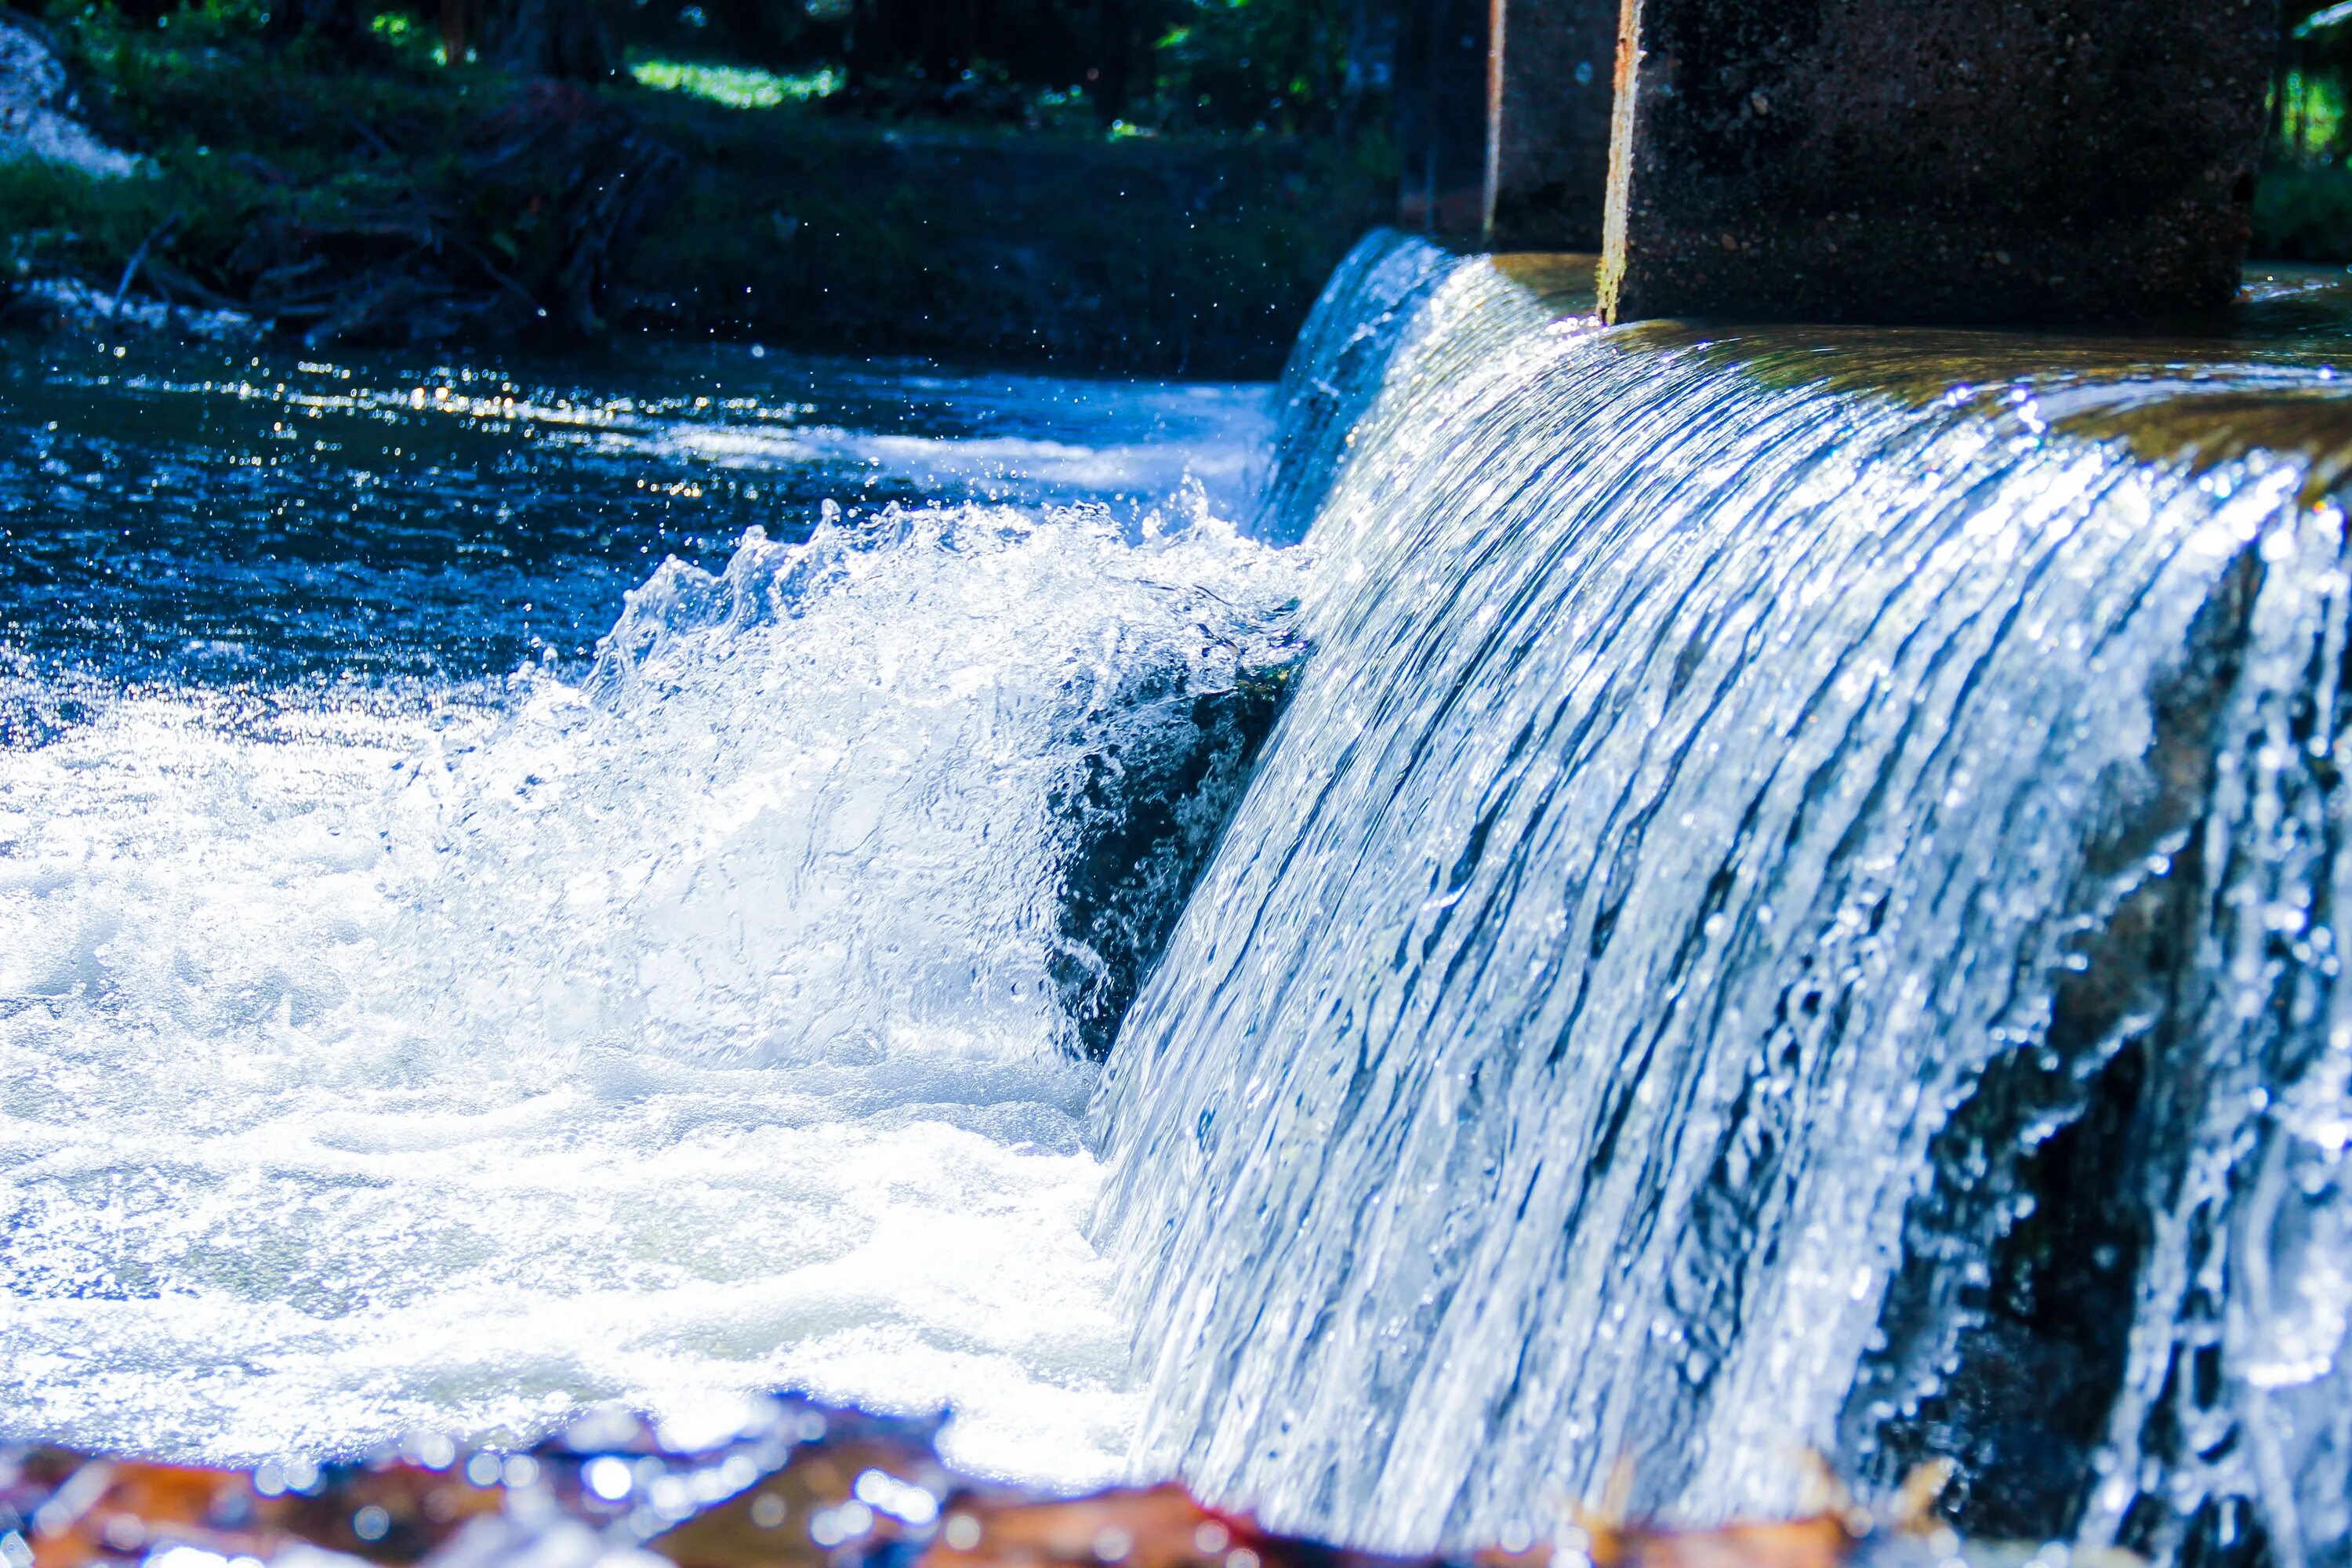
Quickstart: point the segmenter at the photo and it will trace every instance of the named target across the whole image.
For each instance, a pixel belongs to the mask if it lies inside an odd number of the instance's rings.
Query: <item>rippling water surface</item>
[[[1067,804],[1108,751],[1187,733],[1195,704],[1230,690],[1284,622],[1290,566],[1225,526],[1267,431],[1260,389],[1093,384],[678,351],[615,365],[299,360],[267,350],[91,345],[12,353],[0,375],[0,1361],[6,1433],[219,1459],[345,1449],[419,1426],[519,1436],[606,1397],[685,1415],[745,1390],[786,1384],[897,1406],[956,1405],[951,1451],[978,1468],[1081,1482],[1117,1469],[1136,1414],[1105,1263],[1082,1234],[1099,1180],[1079,1132],[1092,1082],[1056,998],[1075,833]]]

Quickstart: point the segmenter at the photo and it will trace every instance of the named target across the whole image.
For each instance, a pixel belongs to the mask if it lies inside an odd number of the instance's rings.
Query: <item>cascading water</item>
[[[1963,1522],[1996,1533],[2111,1541],[2200,1560],[2269,1543],[2281,1563],[2346,1559],[2349,1395],[2343,1383],[2352,1019],[2336,995],[2347,583],[2337,481],[2352,454],[2352,411],[2319,359],[2334,337],[2238,349],[1886,333],[1597,329],[1538,264],[1454,259],[1394,238],[1368,242],[1327,293],[1289,374],[1287,439],[1259,527],[1316,552],[1301,624],[1314,652],[1237,814],[1121,1036],[1095,1110],[1111,1169],[1097,1232],[1119,1261],[1148,1404],[1137,1460],[1298,1527],[1400,1549],[1547,1525],[1627,1459],[1636,1507],[1699,1518],[1793,1504],[1811,1445],[1881,1484],[1931,1452],[1961,1461]]]
[[[1234,496],[1255,395],[1063,388],[922,382],[967,429],[877,429],[881,383],[639,402],[549,397],[494,372],[353,380],[351,366],[86,380],[63,432],[0,370],[0,493],[11,498],[0,758],[0,1434],[222,1459],[343,1451],[418,1427],[521,1436],[608,1397],[683,1419],[762,1386],[961,1412],[948,1445],[964,1465],[1072,1481],[1174,1470],[1286,1526],[1395,1546],[1552,1525],[1622,1457],[1640,1507],[1699,1517],[1791,1503],[1811,1444],[1878,1487],[1929,1454],[1960,1460],[1970,1530],[2130,1544],[2185,1562],[2352,1560],[2352,1400],[2340,1368],[2352,1277],[2352,1003],[2336,995],[2347,586],[2340,507],[2352,422],[2324,363],[2343,313],[2272,300],[2273,336],[2237,347],[1594,326],[1571,269],[1377,240],[1349,258],[1301,342],[1251,541],[1220,523],[1188,472]],[[764,517],[794,529],[837,492],[859,512],[654,571],[583,668],[616,574]],[[129,441],[114,396],[175,427],[248,426],[234,455]],[[1224,816],[1306,647],[1313,650],[1241,807]],[[1182,889],[1214,842],[1213,864],[1130,1010]],[[533,516],[509,519],[501,465],[532,475]]]

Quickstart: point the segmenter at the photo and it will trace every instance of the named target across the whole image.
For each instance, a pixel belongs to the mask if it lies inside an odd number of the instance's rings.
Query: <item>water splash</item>
[[[834,518],[800,547],[749,534],[719,574],[671,563],[637,591],[584,681],[526,668],[493,707],[133,689],[0,763],[0,1393],[11,1433],[215,1460],[343,1450],[413,1428],[525,1436],[607,1396],[672,1413],[783,1384],[898,1408],[957,1405],[949,1448],[978,1468],[1087,1482],[1118,1472],[1134,1415],[1107,1267],[1081,1234],[1099,1178],[1079,1134],[1091,1081],[1054,967],[1072,948],[1061,917],[1087,828],[1056,801],[1107,757],[1194,749],[1194,710],[1283,662],[1291,567],[1197,508],[1131,535],[1103,509],[973,507]]]
[[[1097,1230],[1120,1259],[1150,1402],[1138,1459],[1299,1527],[1391,1548],[1487,1537],[1589,1494],[1621,1455],[1634,1461],[1635,1507],[1713,1517],[1793,1503],[1810,1444],[1881,1482],[1918,1451],[1955,1453],[1973,1522],[2174,1552],[2258,1534],[2341,1551],[2345,1405],[2336,1378],[2346,1030],[2332,1023],[2344,517],[2326,491],[2352,447],[2352,415],[2307,349],[2217,350],[1919,334],[1602,332],[1521,264],[1450,260],[1384,240],[1343,272],[1303,341],[1287,397],[1334,469],[1300,484],[1318,556],[1304,627],[1318,650],[1219,853],[1128,1026],[1096,1107],[1113,1169]],[[2030,1295],[2115,1274],[2073,1318]]]

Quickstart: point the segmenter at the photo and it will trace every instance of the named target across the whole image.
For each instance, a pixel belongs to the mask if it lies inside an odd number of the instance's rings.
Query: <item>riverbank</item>
[[[1622,1497],[1582,1507],[1558,1497],[1529,1500],[1529,1519],[1468,1550],[1395,1555],[1285,1533],[1241,1509],[1207,1504],[1174,1482],[1071,1493],[960,1473],[933,1447],[940,1420],[830,1408],[788,1394],[765,1399],[709,1402],[693,1413],[658,1423],[610,1405],[589,1408],[529,1448],[465,1447],[437,1434],[421,1434],[352,1462],[271,1459],[249,1469],[184,1467],[35,1445],[0,1445],[0,1544],[22,1568],[114,1568],[137,1561],[176,1568],[543,1568],[551,1563],[579,1568],[2031,1568],[2053,1549],[1962,1538],[1932,1512],[1950,1468],[1923,1465],[1875,1509],[1863,1506],[1822,1466],[1803,1513],[1693,1529],[1624,1516]],[[2082,1546],[2072,1556],[2082,1568],[2146,1568],[2128,1552]]]
[[[1274,136],[1160,137],[1101,133],[1087,122],[1006,125],[829,115],[805,83],[753,71],[640,62],[641,82],[593,89],[524,81],[479,66],[439,67],[398,36],[363,68],[304,47],[284,51],[184,11],[173,27],[134,33],[93,15],[52,28],[94,129],[141,160],[123,178],[25,160],[0,165],[0,226],[9,279],[71,279],[107,300],[121,292],[190,310],[238,308],[315,344],[583,339],[649,332],[745,340],[811,351],[904,353],[1135,374],[1248,377],[1273,374],[1328,272],[1357,234],[1381,216],[1391,184],[1385,150]]]

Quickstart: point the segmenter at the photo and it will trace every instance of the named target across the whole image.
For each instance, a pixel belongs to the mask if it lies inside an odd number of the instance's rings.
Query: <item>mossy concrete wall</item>
[[[2148,320],[2215,308],[2232,299],[2248,241],[2267,84],[2278,41],[2276,0],[1626,0],[1631,48],[1621,60],[1601,299],[1611,320],[1716,314],[1829,320],[2037,322]]]

